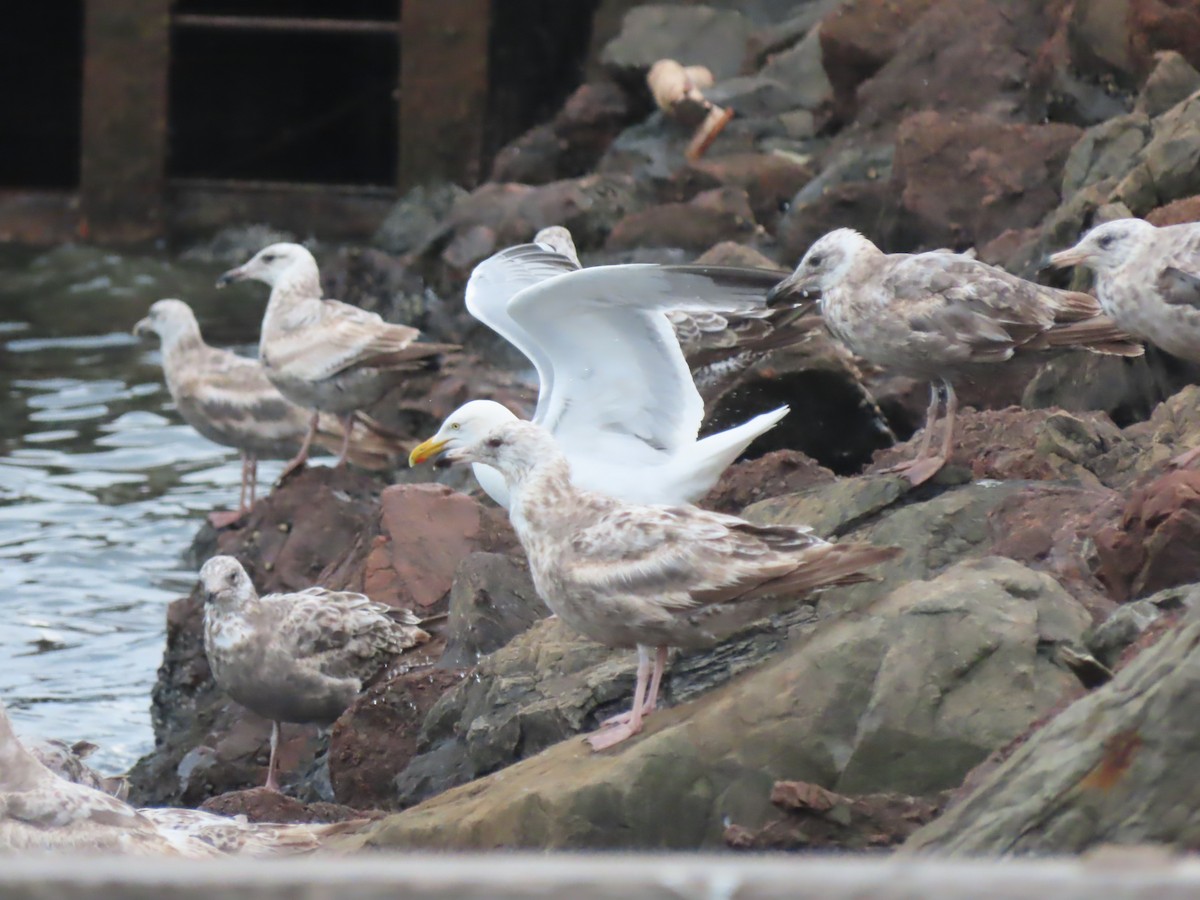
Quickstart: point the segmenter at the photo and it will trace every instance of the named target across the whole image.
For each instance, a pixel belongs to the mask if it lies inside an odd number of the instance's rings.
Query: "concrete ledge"
[[[8,900],[59,898],[197,898],[278,898],[282,900],[378,900],[397,898],[462,898],[466,900],[567,897],[573,900],[645,899],[750,900],[754,898],[819,897],[823,900],[886,898],[1017,897],[1052,896],[1057,900],[1136,897],[1170,900],[1200,895],[1200,859],[1171,857],[1150,848],[1104,852],[1095,858],[1079,860],[958,861],[896,858],[761,856],[466,855],[323,857],[262,861],[235,859],[201,862],[160,859],[63,857],[0,857],[0,896]]]

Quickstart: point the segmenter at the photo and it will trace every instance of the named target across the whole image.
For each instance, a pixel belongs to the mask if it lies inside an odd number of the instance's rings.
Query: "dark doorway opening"
[[[397,22],[397,0],[194,0],[177,4],[174,10],[170,79],[170,144],[167,172],[171,177],[388,186],[395,183],[398,152],[399,31],[385,26]],[[377,21],[385,27],[375,31],[323,30],[320,21],[297,31],[236,22],[253,16]],[[202,20],[206,17],[228,17],[219,28]]]
[[[0,187],[63,189],[78,187],[81,127],[83,48],[83,0],[54,0],[50,2],[5,4],[4,24],[0,31],[0,120]]]

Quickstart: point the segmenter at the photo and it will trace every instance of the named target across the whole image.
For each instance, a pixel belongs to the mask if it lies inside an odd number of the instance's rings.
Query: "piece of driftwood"
[[[656,62],[647,73],[647,82],[657,105],[667,115],[696,131],[685,152],[688,161],[695,161],[701,157],[733,116],[733,110],[720,107],[705,98],[702,91],[715,83],[711,71],[702,66],[684,66],[674,60],[664,59]]]

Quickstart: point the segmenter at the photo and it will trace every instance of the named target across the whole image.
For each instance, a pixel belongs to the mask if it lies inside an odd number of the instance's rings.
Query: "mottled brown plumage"
[[[789,302],[796,293],[820,294],[820,307],[828,329],[853,352],[876,365],[933,382],[930,412],[917,458],[899,468],[916,484],[932,476],[944,463],[952,444],[956,401],[951,382],[957,374],[985,365],[1007,361],[1017,354],[1075,349],[1125,356],[1142,355],[1143,347],[1102,311],[1099,301],[1086,294],[1055,289],[1030,282],[967,256],[941,251],[918,254],[885,254],[859,233],[843,228],[827,234],[812,245],[793,273],[771,292],[770,302]],[[938,384],[947,393],[946,431],[940,456],[928,457],[930,438],[938,407]]]
[[[755,525],[738,518],[685,506],[647,506],[631,504],[573,486],[567,461],[549,432],[532,422],[510,422],[447,454],[453,461],[481,463],[495,468],[505,479],[510,495],[509,517],[528,556],[535,587],[546,605],[569,625],[592,639],[612,647],[638,647],[639,677],[632,711],[589,739],[595,749],[605,748],[638,732],[643,714],[654,708],[669,646],[694,647],[715,643],[746,624],[796,602],[814,589],[864,580],[863,570],[896,556],[898,549],[860,543],[830,544],[801,527]],[[650,673],[649,647],[657,647],[653,677]]]

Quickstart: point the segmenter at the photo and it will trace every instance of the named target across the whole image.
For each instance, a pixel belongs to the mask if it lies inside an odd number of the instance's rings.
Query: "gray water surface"
[[[128,331],[154,300],[171,296],[191,302],[211,343],[253,343],[265,304],[266,288],[216,292],[212,284],[222,265],[184,265],[152,256],[122,256],[93,248],[68,246],[40,254],[0,248],[0,695],[22,736],[89,740],[101,746],[92,761],[106,772],[122,771],[153,746],[148,698],[164,646],[166,604],[191,590],[195,577],[181,559],[208,510],[235,505],[241,469],[236,452],[207,442],[178,419],[162,381],[157,347],[138,342]],[[279,474],[280,462],[260,464],[260,482],[264,487]]]

